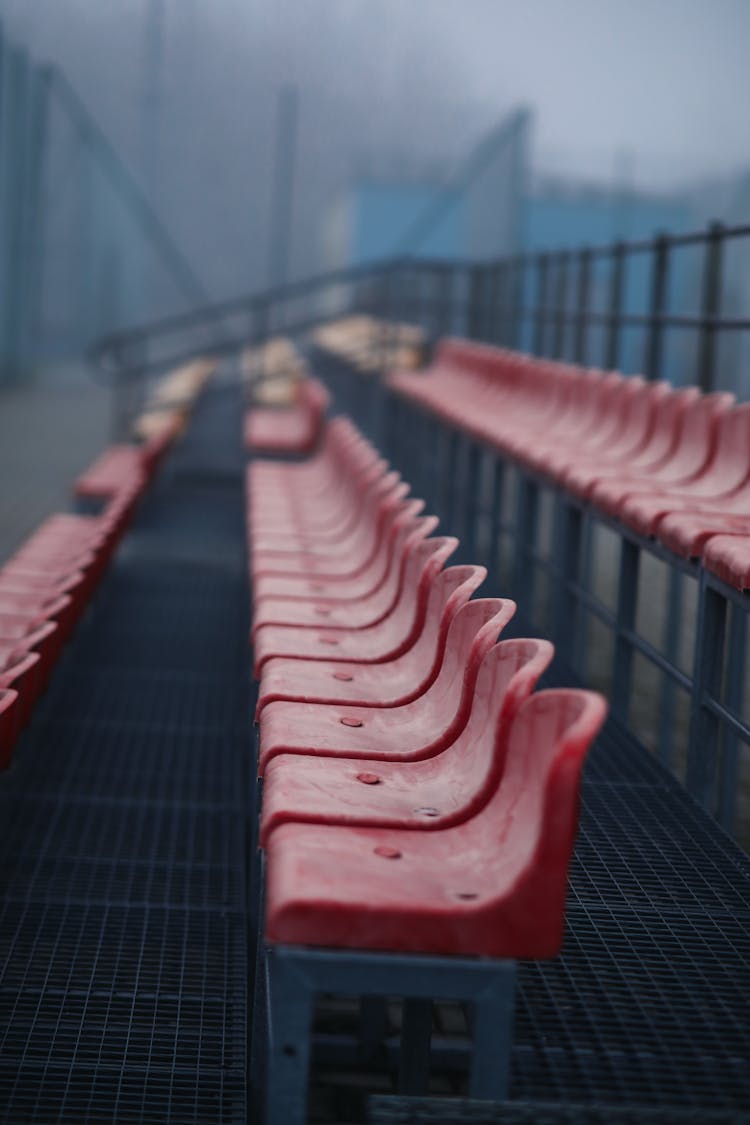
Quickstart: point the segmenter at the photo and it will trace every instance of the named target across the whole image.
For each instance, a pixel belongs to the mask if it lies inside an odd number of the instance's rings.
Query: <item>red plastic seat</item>
[[[414,760],[436,754],[454,739],[467,720],[474,685],[480,664],[515,611],[514,602],[480,598],[463,606],[451,621],[439,670],[434,681],[422,695],[397,707],[378,709],[350,706],[327,706],[316,703],[278,701],[269,704],[264,711],[260,732],[259,773],[263,774],[268,763],[280,754],[342,756],[404,760]]]
[[[363,566],[376,549],[383,522],[408,493],[408,485],[401,481],[396,472],[385,475],[372,482],[351,502],[347,525],[338,530],[335,537],[320,537],[316,534],[305,533],[256,537],[252,509],[250,515],[248,545],[253,573],[261,574],[281,565],[288,569],[294,566],[304,569],[302,561],[312,557],[322,566],[329,561],[335,570],[336,561],[343,553],[351,557],[354,565]]]
[[[568,487],[582,497],[586,497],[606,481],[621,482],[623,477],[649,480],[667,465],[677,448],[687,408],[700,397],[697,388],[683,388],[669,393],[658,399],[654,406],[652,427],[647,441],[640,451],[629,458],[627,464],[602,462],[575,471],[575,479],[568,477]]]
[[[572,452],[567,467],[561,472],[561,479],[568,490],[580,496],[585,496],[594,482],[600,479],[602,472],[632,471],[632,466],[641,463],[641,458],[653,459],[652,440],[655,435],[661,436],[657,428],[659,407],[676,394],[666,381],[649,384],[641,383],[636,393],[630,396],[621,414],[618,432],[612,436],[610,441],[595,454]]]
[[[656,533],[659,541],[680,556],[687,558],[697,558],[702,555],[706,543],[716,536],[750,536],[750,496],[744,489],[741,496],[737,494],[733,502],[705,510],[696,508],[689,512],[670,512],[659,521]],[[739,513],[740,504],[745,515]]]
[[[57,624],[49,621],[35,627],[21,624],[20,630],[17,624],[7,626],[7,617],[5,627],[0,621],[0,668],[8,668],[30,653],[36,653],[40,656],[39,675],[41,687],[46,685],[61,648],[61,640]]]
[[[612,478],[604,478],[590,489],[589,498],[594,505],[612,516],[620,516],[625,502],[631,494],[651,490],[655,491],[687,486],[704,472],[713,454],[716,440],[716,429],[719,419],[731,409],[735,399],[731,394],[718,393],[700,397],[689,403],[684,412],[677,442],[670,454],[661,464],[643,472],[629,473],[623,472]]]
[[[750,402],[727,411],[718,419],[712,453],[701,472],[681,486],[663,488],[657,483],[642,491],[631,493],[620,506],[619,515],[623,521],[644,535],[657,534],[659,521],[669,512],[680,510],[690,511],[696,503],[710,505],[731,499],[732,495],[745,484],[750,473]]]
[[[7,661],[3,661],[2,650],[0,650],[0,689],[12,689],[18,693],[19,699],[17,704],[19,729],[23,728],[29,721],[35,703],[45,686],[41,660],[38,653],[28,652],[9,657]]]
[[[9,765],[17,736],[19,732],[19,697],[17,691],[0,688],[0,769],[4,769]]]
[[[245,445],[250,452],[304,455],[312,450],[317,443],[329,403],[328,392],[318,380],[307,378],[300,383],[297,403],[287,408],[273,407],[257,407],[248,412],[245,425]]]
[[[258,693],[257,716],[273,700],[290,700],[371,707],[395,707],[408,702],[426,691],[437,675],[443,660],[448,632],[453,618],[469,600],[487,575],[482,567],[460,566],[441,571],[431,589],[422,629],[412,647],[394,660],[379,664],[365,665],[343,661],[319,661],[273,658],[264,664]]]
[[[269,762],[264,775],[263,802],[260,842],[264,847],[270,833],[286,822],[337,824],[401,829],[440,830],[475,816],[501,781],[507,750],[507,738],[516,714],[551,661],[554,650],[547,641],[515,640],[501,641],[486,653],[472,688],[468,722],[440,751],[427,757],[402,753],[400,737],[395,747],[393,727],[390,732],[390,753],[367,764],[355,758],[302,756],[284,753]]]
[[[746,535],[717,535],[709,539],[703,549],[703,565],[732,587],[744,591],[750,589],[750,534]]]
[[[135,486],[139,489],[145,488],[146,476],[141,452],[138,446],[122,444],[111,446],[83,473],[78,477],[74,485],[74,494],[79,499],[103,500],[112,497],[125,487]]]
[[[408,576],[409,561],[419,542],[432,534],[437,529],[438,521],[436,517],[403,517],[403,522],[394,538],[385,579],[375,590],[365,594],[355,602],[334,600],[315,597],[309,601],[265,598],[253,607],[253,625],[251,634],[253,638],[261,627],[271,625],[294,627],[356,630],[373,627],[388,616],[394,609]]]
[[[252,583],[254,607],[256,611],[268,600],[273,599],[280,608],[291,600],[338,602],[342,603],[358,601],[375,593],[387,578],[391,567],[402,551],[407,537],[418,526],[417,519],[424,507],[423,500],[395,500],[390,510],[385,514],[380,528],[377,549],[369,565],[353,576],[339,576],[334,579],[306,574],[260,574]]]
[[[356,630],[336,629],[326,630],[324,624],[319,631],[303,627],[262,625],[253,636],[254,672],[258,679],[263,664],[272,657],[327,661],[334,652],[338,659],[360,663],[380,663],[395,659],[413,645],[423,625],[431,586],[447,560],[456,549],[459,541],[450,537],[437,537],[433,539],[419,539],[409,551],[404,578],[396,601],[390,613],[375,625]]]
[[[292,500],[264,494],[264,508],[249,493],[248,506],[252,533],[249,537],[251,547],[257,551],[266,551],[298,549],[307,545],[320,548],[330,545],[354,532],[362,518],[363,509],[370,511],[398,477],[388,473],[387,462],[377,462],[360,473],[347,468],[347,488],[338,490],[335,501],[296,497]]]
[[[558,954],[562,940],[568,867],[577,828],[580,772],[588,749],[603,721],[606,708],[601,696],[572,690],[541,691],[523,704],[510,730],[503,780],[479,814],[453,827],[437,832],[290,824],[282,825],[268,838],[265,931],[268,942],[296,945],[515,958],[546,958]]]

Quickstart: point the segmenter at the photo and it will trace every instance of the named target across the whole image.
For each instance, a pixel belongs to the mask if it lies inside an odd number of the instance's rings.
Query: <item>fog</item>
[[[0,6],[7,28],[39,57],[59,62],[140,180],[149,187],[162,214],[214,297],[246,290],[265,281],[276,97],[280,85],[293,82],[299,88],[300,112],[292,246],[292,274],[306,273],[320,265],[320,230],[326,209],[359,169],[450,170],[501,117],[523,102],[534,110],[533,168],[610,183],[621,166],[637,186],[671,190],[707,177],[725,177],[750,165],[750,4],[745,0],[523,0],[164,0],[164,36],[158,171],[154,181],[144,167],[143,93],[146,70],[145,31],[150,0],[6,0]]]

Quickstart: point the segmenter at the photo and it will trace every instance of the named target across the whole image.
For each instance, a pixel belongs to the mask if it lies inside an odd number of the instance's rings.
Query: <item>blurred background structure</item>
[[[50,511],[70,508],[70,482],[115,438],[104,458],[158,459],[180,437],[27,731],[0,794],[0,862],[8,972],[0,978],[0,1120],[247,1122],[247,1016],[253,994],[248,918],[252,741],[241,426],[246,394],[276,407],[293,403],[308,367],[452,532],[480,550],[493,592],[517,599],[521,621],[556,640],[573,678],[613,698],[612,772],[593,776],[576,877],[576,931],[559,961],[526,965],[518,1010],[514,1097],[548,1101],[551,1122],[746,1121],[750,1072],[747,996],[750,978],[750,812],[750,604],[745,588],[716,593],[716,579],[589,511],[557,511],[558,493],[485,444],[399,402],[383,375],[421,364],[447,336],[750,399],[750,2],[743,0],[157,0],[0,0],[0,566]],[[343,1082],[319,1120],[355,1120],[337,1107],[363,1103]],[[337,1087],[339,1055],[322,1051],[323,1088]],[[453,1056],[456,1012],[440,1015],[447,1060]]]
[[[685,232],[719,219],[729,226],[746,220],[750,206],[750,152],[744,112],[749,83],[741,48],[750,31],[743,0],[723,0],[715,6],[669,0],[659,5],[577,2],[564,8],[538,0],[519,13],[509,4],[473,0],[460,18],[450,3],[334,0],[321,4],[180,0],[115,0],[103,6],[86,0],[3,0],[1,249],[3,305],[0,351],[3,380],[20,379],[36,366],[75,359],[95,336],[190,307],[331,269],[405,253],[477,260]],[[676,291],[688,294],[700,286],[698,259],[686,255],[674,266]],[[746,257],[732,264],[725,298],[740,307],[747,295]],[[631,270],[625,307],[636,309],[648,278]],[[622,366],[632,370],[638,357],[625,351]],[[666,373],[679,380],[679,356]]]

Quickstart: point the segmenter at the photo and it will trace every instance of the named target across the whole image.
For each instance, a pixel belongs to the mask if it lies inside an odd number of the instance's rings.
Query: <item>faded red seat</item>
[[[424,507],[424,501],[400,499],[396,492],[391,510],[385,514],[380,530],[378,547],[370,563],[357,574],[326,579],[319,576],[312,577],[308,574],[260,574],[253,581],[253,603],[256,611],[261,612],[267,601],[272,601],[277,608],[285,607],[291,602],[305,601],[346,603],[358,601],[375,593],[386,580],[410,533],[418,526],[426,526],[417,520]],[[263,620],[271,620],[270,616]]]
[[[0,624],[0,668],[7,670],[30,653],[35,653],[40,657],[39,672],[40,688],[45,687],[60,652],[62,643],[57,624],[51,621],[36,625],[8,625],[8,619],[6,614],[6,625]],[[11,621],[17,620],[11,616]]]
[[[711,454],[700,473],[696,474],[681,486],[663,487],[656,481],[650,487],[632,493],[622,502],[618,514],[623,521],[644,535],[658,534],[659,522],[666,513],[680,510],[691,511],[701,504],[711,507],[719,505],[725,500],[731,502],[732,495],[744,485],[750,473],[750,404],[744,404],[725,411],[717,420]]]
[[[568,479],[569,487],[580,496],[585,498],[607,481],[621,482],[623,477],[649,480],[666,466],[677,449],[686,409],[700,397],[696,388],[685,388],[668,392],[654,404],[653,421],[648,439],[641,449],[628,458],[627,463],[610,463],[604,459],[600,464],[594,463],[587,468],[581,467],[575,470],[575,479]]]
[[[604,445],[593,454],[585,450],[571,452],[568,465],[561,473],[561,479],[567,489],[577,495],[585,496],[593,483],[606,471],[631,471],[633,464],[638,464],[641,457],[653,457],[651,442],[657,430],[658,408],[675,393],[667,382],[648,383],[632,380],[628,384],[635,383],[635,392],[629,396],[620,411],[619,425],[616,431],[609,435]]]
[[[325,503],[305,497],[298,497],[283,508],[276,497],[270,501],[273,505],[273,520],[258,513],[258,502],[248,497],[248,512],[253,523],[253,550],[290,550],[293,542],[299,547],[309,543],[320,545],[329,544],[351,533],[357,526],[363,503],[371,504],[374,493],[382,492],[384,479],[391,483],[398,474],[388,474],[386,462],[378,461],[359,471],[348,467],[345,471],[348,481],[346,489],[338,489],[335,501],[327,499]]]
[[[408,702],[426,691],[437,675],[442,663],[450,624],[463,605],[467,603],[486,576],[484,568],[464,566],[449,568],[440,572],[430,591],[423,625],[413,645],[396,659],[384,663],[365,665],[342,660],[321,662],[308,660],[272,658],[264,664],[258,693],[257,716],[271,701],[280,700],[353,705],[367,707],[395,707]]]
[[[34,705],[46,685],[41,658],[37,652],[29,651],[11,654],[6,658],[0,645],[0,689],[11,689],[17,692],[19,697],[17,707],[18,730],[23,729],[30,719]]]
[[[729,585],[739,590],[750,590],[750,535],[730,535],[722,534],[710,538],[703,547],[702,564]]]
[[[505,958],[544,958],[556,955],[562,942],[568,867],[577,828],[580,771],[589,747],[603,721],[606,708],[601,696],[572,690],[541,691],[523,704],[510,730],[504,773],[491,799],[477,815],[450,828],[436,832],[294,824],[281,825],[268,839],[265,934],[269,943]]]
[[[620,516],[627,498],[633,493],[652,490],[667,490],[688,485],[704,471],[712,456],[716,440],[716,427],[719,420],[734,404],[734,396],[723,393],[696,398],[687,404],[679,424],[678,439],[667,457],[660,463],[648,470],[631,473],[624,472],[597,482],[589,491],[589,498],[594,505],[611,515]]]
[[[77,479],[74,485],[74,495],[81,500],[101,500],[111,498],[124,488],[135,486],[141,489],[145,487],[146,475],[141,452],[138,446],[122,444],[109,447]]]
[[[412,760],[436,754],[455,738],[466,722],[475,681],[481,662],[515,611],[514,602],[495,599],[481,599],[464,604],[450,623],[439,669],[435,679],[423,694],[394,708],[377,709],[352,706],[326,706],[315,703],[277,701],[269,704],[264,711],[260,732],[259,773],[263,774],[268,763],[279,755],[317,755]]]
[[[17,692],[13,690],[0,688],[0,769],[6,768],[10,762],[12,753],[19,730],[19,697]]]
[[[474,681],[468,689],[470,710],[466,724],[456,732],[453,728],[444,745],[426,757],[401,751],[401,739],[394,740],[393,727],[382,740],[383,754],[367,763],[355,758],[302,756],[284,753],[270,761],[265,771],[260,841],[264,847],[270,833],[284,823],[318,823],[403,829],[438,830],[458,824],[477,814],[501,781],[507,752],[507,737],[518,710],[552,659],[553,649],[549,642],[513,639],[496,644],[485,654]]]
[[[744,490],[731,500],[719,507],[677,512],[671,511],[660,520],[656,532],[657,538],[674,553],[687,558],[700,558],[707,543],[715,536],[750,536],[750,494]]]
[[[299,385],[297,402],[289,407],[255,407],[247,413],[245,425],[245,446],[251,453],[274,453],[282,455],[303,455],[312,451],[317,443],[329,401],[329,395],[324,386],[316,379],[306,378]]]
[[[425,617],[430,590],[438,574],[459,543],[455,538],[440,537],[432,539],[419,539],[410,552],[404,577],[397,599],[390,613],[375,625],[354,631],[344,629],[316,630],[303,627],[263,625],[254,634],[254,671],[257,679],[264,663],[272,657],[326,661],[334,652],[338,659],[360,663],[380,663],[394,659],[413,645],[422,628]]]
[[[265,598],[254,606],[252,636],[263,626],[268,625],[314,628],[358,630],[371,627],[379,623],[393,611],[407,577],[409,559],[419,541],[428,537],[438,527],[437,517],[419,517],[411,515],[413,511],[422,507],[422,502],[415,502],[408,511],[404,511],[394,523],[395,534],[389,551],[388,566],[384,581],[374,590],[365,594],[355,602],[314,597],[309,601]]]
[[[364,568],[373,557],[377,549],[382,527],[408,493],[408,487],[395,472],[390,472],[370,483],[350,509],[349,526],[343,527],[335,538],[320,538],[312,535],[279,537],[257,541],[254,534],[254,520],[250,512],[250,525],[253,529],[248,545],[251,557],[251,573],[255,576],[282,568],[287,572],[305,572],[308,560],[313,559],[320,570],[326,567],[330,573],[353,573]]]

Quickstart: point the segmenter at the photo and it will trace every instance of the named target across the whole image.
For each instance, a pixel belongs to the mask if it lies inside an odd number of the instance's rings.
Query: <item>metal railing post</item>
[[[722,278],[724,227],[720,222],[713,222],[709,228],[705,254],[701,316],[702,323],[698,355],[696,382],[703,394],[714,391],[716,355],[716,322],[720,315]]]
[[[706,705],[707,700],[719,701],[724,672],[724,659],[727,617],[727,600],[703,580],[700,586],[696,640],[689,740],[685,783],[688,791],[709,812],[713,802],[719,751],[720,723],[718,718]]]
[[[537,260],[536,280],[537,292],[537,304],[534,331],[533,344],[534,353],[538,356],[544,356],[546,331],[548,269],[549,259],[547,254],[540,254]]]
[[[587,248],[583,248],[578,254],[577,318],[573,352],[574,361],[580,364],[585,364],[587,360],[588,318],[588,308],[590,285],[591,251]]]
[[[644,373],[649,380],[655,381],[661,377],[663,354],[664,320],[667,292],[669,253],[670,244],[667,235],[658,234],[653,245],[653,260],[651,286],[650,309],[648,319],[648,335],[646,345],[644,364]]]
[[[613,260],[609,307],[609,320],[607,332],[605,355],[605,367],[609,370],[615,370],[618,366],[623,293],[624,271],[624,248],[622,243],[617,243],[613,251]]]

